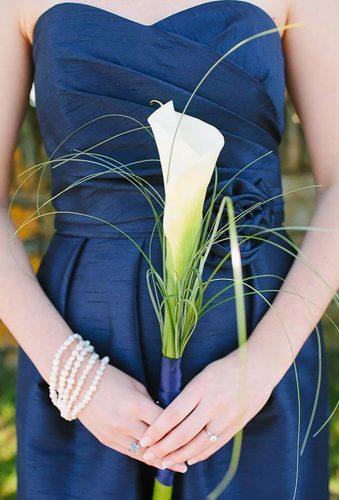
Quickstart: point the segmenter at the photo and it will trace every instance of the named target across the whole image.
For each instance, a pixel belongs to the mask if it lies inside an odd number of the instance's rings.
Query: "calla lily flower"
[[[197,118],[175,111],[172,100],[160,107],[148,117],[148,121],[152,129],[158,149],[164,181],[165,191],[165,204],[163,226],[166,242],[166,265],[167,271],[176,282],[184,275],[190,262],[195,249],[201,226],[203,213],[203,206],[208,185],[210,181],[220,152],[224,145],[224,137],[217,128]]]

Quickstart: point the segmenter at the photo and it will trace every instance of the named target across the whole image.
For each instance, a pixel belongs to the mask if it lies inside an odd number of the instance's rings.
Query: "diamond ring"
[[[137,453],[140,448],[140,444],[136,441],[133,441],[130,446],[129,450],[133,452],[133,453]]]
[[[216,434],[212,433],[206,428],[205,429],[208,435],[211,442],[214,443],[218,440],[218,436]]]

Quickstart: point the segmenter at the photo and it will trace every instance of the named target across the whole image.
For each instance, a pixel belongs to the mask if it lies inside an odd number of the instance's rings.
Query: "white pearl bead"
[[[57,382],[57,378],[61,356],[68,346],[78,338],[79,338],[79,334],[70,334],[64,342],[58,349],[52,362],[52,367],[50,377],[50,396],[53,403],[56,404],[57,398],[56,388]]]
[[[103,375],[106,366],[109,362],[109,357],[105,356],[100,362],[89,388],[79,403],[77,399],[92,367],[99,358],[98,354],[94,352],[94,348],[88,340],[84,341],[80,334],[76,333],[69,336],[58,349],[52,362],[49,393],[53,404],[59,408],[61,416],[67,420],[72,420],[77,418],[78,413],[84,409],[90,401]],[[77,342],[66,362],[59,373],[61,357],[68,347],[77,340]],[[79,377],[75,388],[76,376],[85,358],[88,361]]]
[[[71,413],[71,419],[77,418],[77,416],[87,405],[90,401],[94,393],[97,389],[99,382],[102,377],[107,364],[109,362],[109,358],[107,356],[102,359],[98,368],[97,369],[96,374],[89,388],[83,398],[78,404],[74,405],[73,411]],[[98,360],[98,356],[95,352],[92,359],[92,364],[90,359],[86,367],[87,369],[87,366],[91,367],[95,362],[97,358]]]

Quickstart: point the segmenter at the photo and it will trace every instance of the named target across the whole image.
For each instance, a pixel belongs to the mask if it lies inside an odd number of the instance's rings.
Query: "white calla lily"
[[[172,274],[175,281],[180,280],[190,262],[192,255],[194,251],[201,226],[203,207],[207,188],[210,181],[220,152],[224,145],[224,137],[217,128],[197,118],[175,111],[172,100],[156,110],[148,119],[152,129],[158,149],[165,184],[165,205],[163,226],[166,239],[167,271]]]

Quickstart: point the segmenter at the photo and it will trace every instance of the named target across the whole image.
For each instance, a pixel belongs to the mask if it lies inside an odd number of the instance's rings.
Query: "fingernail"
[[[185,473],[187,470],[187,466],[185,465],[180,466],[182,465],[178,466],[178,472]]]
[[[185,466],[179,464],[175,464],[170,468],[176,472],[185,473],[187,470],[187,466],[185,469]]]
[[[166,460],[162,462],[162,464],[165,468],[172,467],[170,466],[174,465],[175,462],[172,460]]]
[[[140,443],[142,447],[146,447],[150,445],[151,443],[151,439],[149,437],[145,437],[140,440]]]
[[[194,463],[194,461],[192,460],[187,460],[187,464],[189,465],[193,465]]]
[[[146,452],[143,456],[143,459],[146,460],[152,460],[156,458],[157,457],[153,454],[155,453],[150,452]]]

